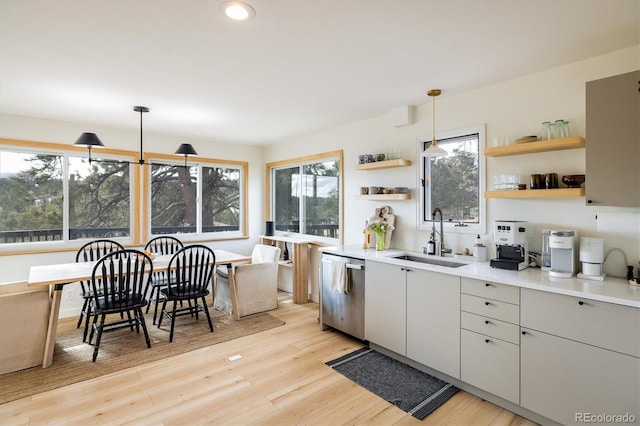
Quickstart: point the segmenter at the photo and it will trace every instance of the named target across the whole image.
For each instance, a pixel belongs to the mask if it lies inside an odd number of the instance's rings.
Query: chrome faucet
[[[433,222],[432,235],[436,233],[435,226],[435,217],[438,212],[440,216],[439,223],[440,221],[440,229],[439,233],[440,241],[440,245],[439,256],[443,256],[447,253],[451,253],[452,251],[451,249],[447,249],[445,246],[443,234],[443,215],[441,210],[439,207],[435,207],[432,213],[432,220]]]

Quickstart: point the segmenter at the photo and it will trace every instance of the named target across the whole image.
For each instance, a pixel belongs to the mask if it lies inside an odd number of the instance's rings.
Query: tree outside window
[[[340,160],[328,158],[324,161],[301,162],[278,168],[271,168],[272,178],[272,185],[271,202],[276,231],[294,233],[327,238],[340,238],[340,221]]]

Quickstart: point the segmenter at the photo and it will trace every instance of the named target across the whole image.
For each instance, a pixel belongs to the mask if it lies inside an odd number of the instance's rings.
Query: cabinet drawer
[[[519,345],[520,340],[519,327],[518,325],[466,312],[462,311],[461,314],[461,328],[483,334],[488,336],[507,341],[514,344]]]
[[[514,304],[519,304],[520,300],[520,288],[518,287],[486,281],[462,277],[461,280],[461,292],[472,295]]]
[[[636,308],[597,301],[527,289],[522,289],[522,326],[562,337],[633,356],[640,357],[640,309]]]
[[[520,350],[519,346],[497,339],[493,339],[478,333],[462,330],[461,339],[461,380],[519,405],[520,395]]]
[[[462,294],[461,297],[461,310],[475,314],[516,324],[519,324],[519,306],[491,299]]]

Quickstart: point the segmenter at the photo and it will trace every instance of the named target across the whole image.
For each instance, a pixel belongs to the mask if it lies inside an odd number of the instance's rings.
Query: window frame
[[[248,163],[239,161],[214,159],[197,156],[188,157],[188,166],[197,166],[197,204],[196,208],[197,220],[197,229],[201,229],[202,223],[201,207],[202,203],[202,167],[236,168],[240,170],[239,198],[240,202],[239,206],[241,214],[239,230],[222,232],[169,234],[182,239],[187,239],[191,241],[205,241],[246,238],[248,234]],[[144,204],[143,202],[143,240],[147,241],[151,238],[159,235],[151,235],[151,169],[147,167],[142,178]],[[146,153],[144,155],[145,163],[153,163],[154,160],[165,164],[180,166],[184,164],[184,159],[175,155]]]
[[[485,125],[479,125],[439,132],[436,138],[439,144],[443,140],[459,137],[463,137],[467,135],[478,134],[478,198],[479,220],[477,224],[467,224],[467,226],[461,226],[456,222],[443,222],[444,232],[463,234],[485,235],[487,228],[486,224],[487,220],[486,201],[484,195],[486,184],[486,158],[483,153],[486,143]],[[417,178],[417,187],[419,190],[419,199],[416,210],[417,224],[417,229],[427,231],[431,231],[434,221],[430,219],[421,217],[426,208],[425,204],[426,200],[425,165],[428,160],[421,155],[424,151],[426,146],[431,143],[433,135],[417,137],[417,156],[419,165],[420,165]]]
[[[184,165],[184,156],[154,153],[144,153],[145,166],[138,165],[139,152],[102,147],[92,151],[92,158],[117,160],[130,162],[130,188],[131,202],[130,237],[114,237],[113,239],[127,246],[142,246],[151,237],[150,214],[151,174],[150,167],[145,167],[153,160],[168,164]],[[244,239],[248,237],[248,162],[198,157],[189,157],[189,165],[198,165],[206,167],[236,167],[240,169],[240,230],[228,232],[221,236],[217,233],[195,234],[178,234],[186,242],[195,241],[199,242],[235,239]],[[37,154],[48,154],[79,157],[88,157],[87,148],[59,143],[0,138],[0,148]],[[89,239],[68,240],[68,235],[63,235],[63,240],[0,244],[0,255],[13,255],[70,251],[75,250]],[[68,191],[68,164],[63,160],[63,191]],[[63,230],[68,228],[69,214],[66,198],[63,210]]]
[[[283,160],[265,164],[265,192],[267,195],[265,198],[265,211],[264,215],[266,221],[272,220],[275,214],[274,189],[275,180],[273,176],[276,170],[295,167],[302,167],[309,164],[320,163],[328,161],[338,161],[338,186],[339,190],[338,199],[338,212],[339,216],[338,223],[339,238],[330,238],[298,233],[285,232],[274,230],[274,235],[288,236],[313,240],[331,245],[337,244],[342,245],[344,240],[344,215],[343,211],[344,199],[344,158],[343,150],[336,150],[327,152],[306,156]],[[302,196],[300,201],[302,204]]]

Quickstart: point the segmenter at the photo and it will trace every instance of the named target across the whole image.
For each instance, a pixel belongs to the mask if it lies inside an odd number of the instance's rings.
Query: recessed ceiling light
[[[245,3],[237,1],[226,1],[222,3],[222,7],[227,17],[231,19],[241,21],[249,19],[255,17],[255,11],[252,7]]]

